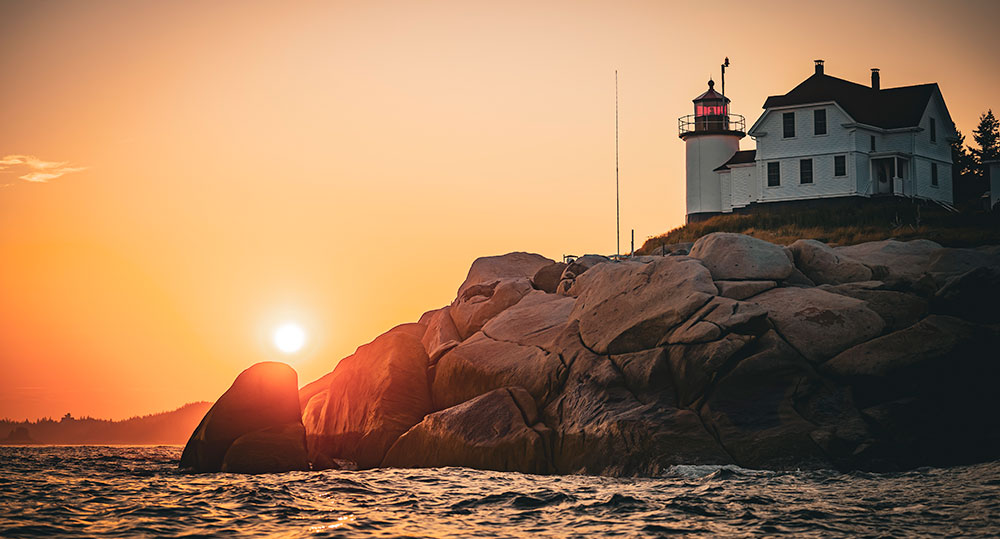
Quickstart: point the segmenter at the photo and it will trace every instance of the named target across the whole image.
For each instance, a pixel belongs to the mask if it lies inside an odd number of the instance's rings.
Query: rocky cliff
[[[396,327],[340,362],[331,373],[299,390],[298,399],[311,468],[459,466],[530,473],[654,475],[674,464],[727,464],[770,469],[829,467],[844,469],[894,470],[926,465],[950,465],[1000,457],[1000,308],[1000,248],[946,249],[931,241],[883,241],[839,248],[808,239],[783,247],[740,234],[718,233],[661,251],[668,254],[616,261],[590,255],[564,265],[534,254],[518,253],[477,259],[451,305],[425,314],[418,322]],[[205,444],[213,422],[235,420],[219,411],[206,417],[192,441],[211,449],[208,470],[218,469],[226,450]],[[243,455],[263,455],[278,445],[254,447],[256,438],[226,430],[223,442],[241,439]],[[244,460],[234,470],[267,471],[267,465],[251,466]]]

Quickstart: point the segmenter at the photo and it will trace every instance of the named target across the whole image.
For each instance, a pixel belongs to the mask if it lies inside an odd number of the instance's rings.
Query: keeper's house
[[[763,203],[841,197],[903,196],[952,203],[952,164],[950,144],[957,134],[937,83],[882,89],[877,68],[872,70],[871,87],[826,75],[822,59],[816,61],[814,74],[784,95],[767,97],[763,113],[747,131],[743,117],[729,112],[729,99],[714,90],[714,83],[709,80],[709,90],[694,100],[695,113],[679,120],[680,136],[686,143],[687,195],[687,216],[689,222]],[[739,141],[748,134],[756,141],[756,150],[739,150]]]

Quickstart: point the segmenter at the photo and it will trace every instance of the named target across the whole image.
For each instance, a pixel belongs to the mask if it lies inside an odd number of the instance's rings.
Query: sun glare
[[[306,339],[305,331],[298,325],[294,323],[287,323],[275,329],[274,336],[274,344],[280,351],[286,354],[294,353],[298,351],[304,346]]]

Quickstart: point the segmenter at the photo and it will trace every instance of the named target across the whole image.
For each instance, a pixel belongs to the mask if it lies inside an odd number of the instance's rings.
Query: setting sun
[[[304,346],[306,339],[305,331],[301,327],[294,323],[286,323],[275,330],[274,335],[274,344],[282,353],[289,354],[297,352]]]

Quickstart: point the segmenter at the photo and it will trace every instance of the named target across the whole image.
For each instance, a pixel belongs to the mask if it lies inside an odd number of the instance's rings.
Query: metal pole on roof
[[[616,256],[620,254],[620,208],[619,185],[619,132],[618,109],[618,72],[616,68],[615,73],[615,136],[616,180]]]
[[[728,57],[725,57],[724,62],[721,67],[721,78],[722,96],[725,97],[725,73],[726,67],[730,66]],[[725,105],[725,100],[723,100],[723,105]]]

